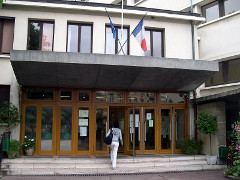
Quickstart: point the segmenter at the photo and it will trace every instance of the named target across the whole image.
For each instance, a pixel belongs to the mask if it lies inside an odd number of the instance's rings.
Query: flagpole
[[[122,21],[121,28],[121,41],[120,46],[122,42],[123,44],[123,4],[124,0],[122,0],[122,13],[121,17]],[[121,48],[122,50],[122,45]]]
[[[132,32],[128,37],[127,39],[123,44],[117,54],[121,51],[123,47],[129,39],[133,33],[137,26],[138,26],[142,19],[144,19],[148,12],[146,12],[146,13],[137,25]]]

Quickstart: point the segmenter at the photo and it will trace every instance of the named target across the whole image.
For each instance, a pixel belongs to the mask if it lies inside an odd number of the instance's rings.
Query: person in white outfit
[[[117,155],[119,144],[119,139],[120,141],[122,146],[123,146],[123,142],[121,130],[119,129],[119,125],[118,122],[114,123],[114,128],[110,128],[106,136],[108,136],[110,134],[111,130],[112,129],[113,135],[112,142],[110,146],[111,150],[111,154],[110,152],[112,165],[113,171],[116,167],[116,163]]]

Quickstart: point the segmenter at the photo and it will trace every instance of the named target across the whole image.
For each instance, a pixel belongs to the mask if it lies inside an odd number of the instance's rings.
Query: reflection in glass
[[[61,120],[60,137],[60,151],[71,151],[72,128],[72,108],[70,107],[61,107]]]
[[[207,22],[214,20],[218,18],[219,18],[219,7],[217,2],[213,2],[213,3],[207,6],[206,9],[206,18]]]
[[[78,38],[79,40],[78,35],[78,25],[68,25],[68,39],[67,52],[78,52]]]
[[[91,30],[92,30],[91,26],[81,26],[81,37],[80,52],[83,53],[91,53],[91,45],[92,41],[91,38],[92,34]]]
[[[32,22],[30,23],[29,24],[30,27],[29,32],[29,37],[28,50],[40,50],[39,41],[40,43],[40,23],[36,23]]]
[[[106,27],[106,45],[105,50],[106,48],[106,54],[115,54],[115,39],[113,38],[113,34],[110,27]]]
[[[107,149],[107,147],[105,143],[104,142],[104,138],[106,137],[107,131],[107,118],[108,114],[107,113],[107,109],[105,108],[98,108],[100,109],[96,109],[96,150],[99,151],[106,151]]]
[[[118,49],[119,55],[123,55],[123,51],[126,56],[128,53],[128,43],[127,41],[120,52],[120,50],[122,44],[127,40],[128,36],[128,31],[127,29],[123,29],[123,43],[122,41],[121,35],[122,33],[121,29],[118,29],[118,38],[121,44],[121,45],[120,45],[118,41]]]
[[[81,151],[88,151],[89,149],[89,108],[79,108],[78,110],[79,114],[78,129],[78,150]]]
[[[140,130],[141,132],[140,125],[140,116],[139,109],[135,109],[135,129],[133,126],[133,110],[131,109],[129,109],[130,113],[129,114],[129,133],[130,131],[129,136],[130,134],[129,139],[129,150],[133,150],[133,134],[135,130],[135,148],[136,150],[140,150]]]
[[[41,126],[41,150],[44,151],[51,151],[52,149],[52,135],[53,117],[53,108],[51,107],[42,107],[42,111]]]
[[[164,103],[184,103],[184,95],[181,93],[162,93],[160,94],[161,102]]]
[[[240,59],[235,59],[237,60],[232,60],[228,62],[228,81],[229,83],[234,82],[239,82],[240,80]]]
[[[53,43],[52,45],[53,41],[53,24],[45,23],[43,23],[42,41],[42,51],[52,51]]]
[[[176,135],[175,137],[176,143],[176,149],[183,149],[182,144],[183,141],[185,136],[185,121],[184,110],[182,109],[179,109],[175,110],[175,117],[176,133],[175,131]]]
[[[37,107],[35,106],[28,106],[26,107],[25,120],[25,136],[29,136],[28,137],[36,140],[36,127],[37,111]]]
[[[155,133],[154,129],[155,125],[155,116],[154,109],[146,109],[145,112],[145,120],[144,124],[145,132],[145,150],[154,150],[155,148],[155,136],[154,131]]]
[[[147,31],[145,31],[145,36],[147,47],[147,51],[145,51],[145,56],[151,56],[151,42],[150,31],[145,30]]]
[[[26,91],[27,99],[31,99],[44,100],[53,100],[53,90],[43,89],[26,89]]]
[[[156,57],[163,57],[162,52],[162,34],[161,32],[153,31],[153,56]]]
[[[106,102],[122,102],[123,100],[123,92],[113,91],[97,91],[96,94],[96,99],[97,101]]]
[[[155,101],[155,93],[145,92],[129,92],[129,102],[136,103],[154,103]]]
[[[225,15],[227,15],[235,12],[240,10],[240,4],[239,0],[225,0],[224,3]]]
[[[219,71],[217,72],[211,77],[206,81],[206,86],[217,85],[222,84],[224,83],[223,74],[223,64],[221,61],[219,64]]]
[[[171,127],[171,120],[170,109],[161,109],[161,149],[170,149],[171,147],[171,132],[172,134]]]
[[[90,91],[79,91],[79,101],[89,101],[90,99],[89,100],[90,96]]]
[[[72,98],[72,93],[73,92],[69,91],[65,90],[67,91],[61,91],[61,100],[71,100]]]

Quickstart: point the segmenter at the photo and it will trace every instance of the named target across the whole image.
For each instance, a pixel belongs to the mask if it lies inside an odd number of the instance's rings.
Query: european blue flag
[[[110,24],[113,35],[113,38],[116,39],[116,31],[114,26],[111,20],[109,13],[106,11],[110,21]]]

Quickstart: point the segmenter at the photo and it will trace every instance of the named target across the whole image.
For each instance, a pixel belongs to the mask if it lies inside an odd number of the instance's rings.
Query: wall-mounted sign
[[[79,127],[80,135],[81,136],[87,136],[87,127]]]
[[[153,120],[148,120],[149,122],[149,127],[153,127]]]
[[[88,119],[79,119],[79,126],[88,126]]]
[[[89,110],[79,110],[79,117],[89,117]]]
[[[147,120],[151,120],[152,119],[151,114],[152,113],[146,113],[146,118]]]

